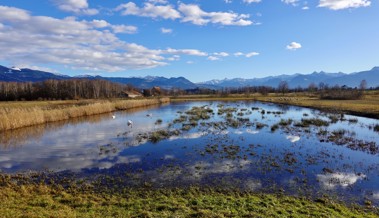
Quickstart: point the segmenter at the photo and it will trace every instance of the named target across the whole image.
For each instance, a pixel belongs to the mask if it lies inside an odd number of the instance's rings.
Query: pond
[[[96,180],[104,186],[131,187],[138,186],[153,187],[167,187],[208,186],[226,189],[237,189],[258,192],[277,192],[294,195],[314,197],[326,196],[347,202],[362,203],[368,200],[379,206],[379,133],[374,131],[374,126],[378,124],[379,120],[347,115],[325,113],[312,109],[251,101],[213,102],[185,102],[101,115],[19,129],[0,133],[0,172],[9,174],[37,172],[46,172],[57,177],[67,175],[88,181]],[[129,119],[134,125],[128,125]]]

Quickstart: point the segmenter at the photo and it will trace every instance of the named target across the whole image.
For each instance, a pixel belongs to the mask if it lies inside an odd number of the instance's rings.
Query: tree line
[[[30,100],[59,100],[82,99],[116,98],[120,96],[124,91],[129,91],[133,89],[133,87],[103,80],[73,79],[71,80],[48,80],[41,82],[0,82],[0,101]]]
[[[362,80],[359,87],[352,88],[345,85],[341,86],[338,85],[330,86],[327,84],[322,82],[317,85],[315,83],[311,83],[308,87],[304,88],[302,87],[290,88],[288,82],[284,81],[280,82],[277,87],[265,86],[256,86],[234,87],[226,87],[216,90],[213,89],[199,88],[187,90],[173,89],[167,92],[172,95],[197,94],[227,96],[231,94],[247,94],[259,93],[263,95],[267,95],[270,93],[276,93],[281,94],[299,92],[306,92],[315,94],[319,95],[321,99],[345,100],[362,98],[364,94],[364,91],[368,89],[366,80]],[[379,90],[379,87],[375,88]]]
[[[137,90],[131,84],[125,85],[104,80],[74,79],[69,80],[48,80],[41,82],[0,82],[0,101],[31,100],[60,100],[83,99],[116,98],[123,97],[125,91]],[[248,94],[259,93],[266,96],[270,93],[279,93],[284,94],[290,92],[307,92],[317,94],[323,99],[358,99],[362,97],[367,87],[367,83],[364,79],[357,88],[336,85],[331,87],[327,84],[321,83],[317,85],[312,83],[306,88],[299,87],[291,89],[286,81],[281,81],[277,87],[263,86],[249,86],[234,88],[225,87],[217,90],[214,89],[200,88],[185,90],[174,88],[167,90],[159,90],[159,95],[168,95],[172,96],[187,95],[215,95],[223,97],[233,94]],[[152,89],[144,91],[145,97],[152,93]]]

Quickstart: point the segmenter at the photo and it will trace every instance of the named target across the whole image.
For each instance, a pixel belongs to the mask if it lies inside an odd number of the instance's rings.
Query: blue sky
[[[292,0],[192,0],[175,1],[171,0],[114,0],[110,1],[98,0],[0,0],[0,65],[24,67],[51,71],[69,75],[79,75],[86,74],[119,77],[146,76],[185,77],[195,82],[217,79],[241,77],[248,78],[271,76],[283,74],[310,73],[314,71],[343,72],[347,73],[370,69],[379,64],[379,0],[316,0],[312,1]]]

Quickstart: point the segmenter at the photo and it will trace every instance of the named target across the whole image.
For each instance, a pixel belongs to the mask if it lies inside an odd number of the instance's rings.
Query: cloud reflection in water
[[[365,179],[366,175],[362,174],[358,175],[354,173],[331,173],[325,175],[321,174],[317,174],[316,176],[318,180],[319,181],[320,181],[324,188],[329,189],[333,189],[337,187],[337,186],[346,187],[353,185],[359,180]]]

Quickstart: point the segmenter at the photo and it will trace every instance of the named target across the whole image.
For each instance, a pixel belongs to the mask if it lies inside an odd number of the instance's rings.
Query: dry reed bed
[[[168,98],[161,98],[159,99],[152,99],[130,100],[124,100],[102,101],[97,102],[86,105],[73,105],[69,107],[56,109],[48,109],[37,106],[23,108],[21,107],[14,108],[10,107],[6,107],[0,108],[0,131],[10,130],[34,125],[57,121],[60,121],[83,116],[88,116],[120,110],[124,110],[158,104],[167,103],[171,100]]]

